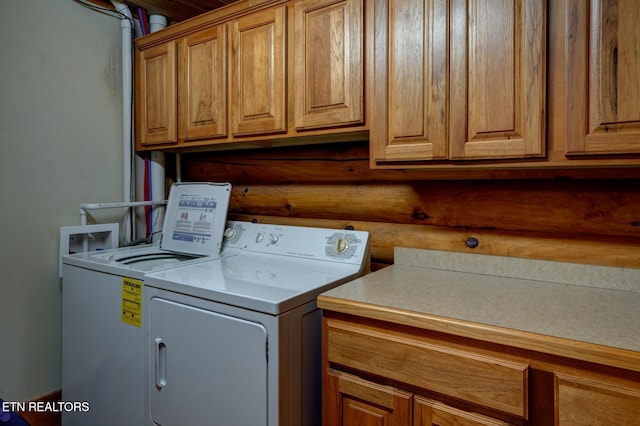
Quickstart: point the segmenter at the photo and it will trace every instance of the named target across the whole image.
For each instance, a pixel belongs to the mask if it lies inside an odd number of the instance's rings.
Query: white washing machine
[[[238,255],[148,274],[145,281],[144,311],[148,353],[146,360],[146,424],[169,426],[209,425],[226,426],[303,426],[321,425],[321,313],[316,304],[317,294],[360,276],[369,269],[369,234],[361,231],[282,226],[242,222],[229,222],[226,235],[239,251]]]
[[[146,273],[221,257],[220,253],[231,189],[230,184],[194,183],[177,183],[172,186],[166,210],[161,241],[159,245],[125,248],[72,255],[63,257],[62,332],[62,400],[88,402],[88,411],[62,412],[63,426],[127,425],[136,426],[144,425],[144,347],[142,299],[144,292],[144,277]],[[232,247],[224,255],[233,255]]]

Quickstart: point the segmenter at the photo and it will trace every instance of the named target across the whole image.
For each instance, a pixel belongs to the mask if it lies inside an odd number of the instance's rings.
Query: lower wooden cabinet
[[[392,426],[411,425],[412,411],[412,394],[389,386],[383,386],[336,370],[327,370],[324,382],[325,387],[323,407],[324,425],[343,426],[369,425]]]
[[[555,404],[558,417],[558,424],[567,426],[588,425],[596,426],[615,425],[632,425],[640,423],[640,386],[633,387],[606,380],[563,374],[555,374]]]
[[[429,331],[416,327],[332,312],[325,309],[323,323],[323,353],[324,365],[323,388],[323,425],[328,426],[502,426],[509,425],[532,426],[574,426],[637,425],[640,418],[640,370],[628,370],[561,356],[494,344],[489,337],[473,339]]]
[[[446,425],[469,426],[507,426],[511,424],[509,423],[476,413],[469,412],[448,406],[444,403],[389,386],[382,385],[342,372],[334,370],[329,370],[326,375],[324,413],[325,425],[340,426],[359,426],[368,425],[391,426],[431,426]]]
[[[413,426],[438,426],[445,425],[468,426],[507,426],[511,424],[509,423],[476,413],[469,412],[454,408],[435,400],[425,398],[418,396],[414,396],[414,419]]]
[[[414,387],[426,389],[488,409],[518,418],[527,418],[528,363],[510,360],[499,353],[478,353],[469,348],[444,343],[436,339],[389,328],[382,328],[360,323],[356,328],[348,322],[337,320],[327,321],[327,356],[330,361],[350,369],[363,371]]]

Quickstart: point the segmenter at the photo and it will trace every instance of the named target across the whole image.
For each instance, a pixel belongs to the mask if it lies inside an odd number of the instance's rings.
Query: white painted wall
[[[122,149],[120,24],[118,20],[89,10],[70,0],[0,0],[0,209],[0,398],[12,401],[29,400],[60,389],[61,339],[61,288],[58,274],[59,227],[79,224],[79,205],[83,202],[112,202],[122,200]],[[101,222],[119,218],[112,212],[105,217],[105,213],[94,214]]]

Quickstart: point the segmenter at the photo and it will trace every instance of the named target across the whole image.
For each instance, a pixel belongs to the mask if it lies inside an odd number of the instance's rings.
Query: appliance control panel
[[[224,247],[236,248],[245,251],[253,252],[348,263],[360,263],[369,253],[369,233],[365,231],[347,230],[266,224],[236,221],[228,221],[224,236]]]

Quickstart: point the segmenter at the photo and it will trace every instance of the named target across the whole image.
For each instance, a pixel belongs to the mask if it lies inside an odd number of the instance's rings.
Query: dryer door
[[[149,353],[148,388],[150,417],[157,424],[168,426],[218,424],[228,426],[267,425],[267,330],[261,324],[159,298],[152,298],[149,305]]]

